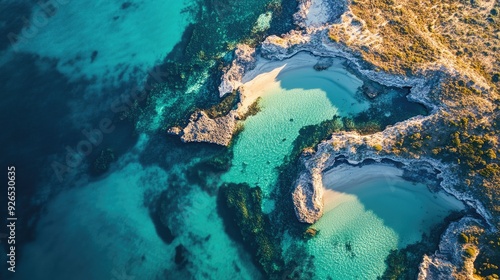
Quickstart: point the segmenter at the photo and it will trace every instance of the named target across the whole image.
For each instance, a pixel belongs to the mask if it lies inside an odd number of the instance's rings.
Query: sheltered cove
[[[349,161],[355,163],[370,159],[380,162],[386,158],[398,162],[408,169],[423,166],[439,171],[438,176],[441,180],[440,187],[474,209],[489,223],[491,219],[491,215],[480,202],[468,194],[457,191],[455,187],[457,183],[452,166],[430,158],[411,159],[398,157],[386,149],[392,146],[397,134],[411,132],[413,127],[433,118],[443,104],[439,104],[429,96],[430,89],[439,84],[440,74],[429,79],[419,76],[408,77],[389,74],[372,70],[362,61],[351,54],[349,50],[337,44],[328,41],[326,26],[339,18],[323,18],[319,17],[314,20],[308,17],[310,11],[318,11],[318,6],[337,11],[345,11],[345,3],[334,4],[329,1],[309,1],[305,0],[300,2],[300,10],[295,16],[296,23],[305,31],[291,31],[282,37],[269,36],[256,51],[245,46],[240,46],[236,52],[237,57],[228,71],[224,74],[219,90],[221,96],[238,89],[242,101],[233,112],[234,116],[227,121],[236,122],[252,102],[263,92],[257,85],[261,82],[274,80],[286,62],[300,52],[306,51],[317,57],[343,57],[350,66],[368,79],[386,86],[403,87],[411,87],[411,92],[407,99],[425,104],[430,110],[431,116],[418,116],[386,128],[383,132],[363,136],[355,132],[344,132],[334,133],[331,139],[320,144],[315,151],[306,151],[301,157],[302,171],[298,174],[294,194],[295,209],[300,222],[315,223],[323,213],[323,190],[322,175],[324,170],[330,167],[338,156],[343,156]],[[439,277],[461,266],[460,261],[446,254],[447,250],[463,251],[464,247],[452,242],[445,243],[436,254],[425,258],[421,266],[420,279]],[[449,226],[465,229],[474,223],[482,222],[467,217]],[[274,64],[282,66],[266,68],[265,66]],[[217,144],[227,145],[229,142],[222,141]],[[466,274],[471,275],[472,271],[467,269]],[[250,93],[246,92],[245,85],[250,89]],[[374,147],[381,147],[382,153]],[[310,13],[318,16],[326,14]],[[210,140],[205,142],[218,143]]]
[[[464,206],[461,202],[443,192],[431,192],[425,184],[409,181],[403,178],[403,170],[390,162],[378,163],[369,162],[352,165],[340,159],[336,165],[323,173],[324,191],[324,216],[312,226],[321,233],[307,244],[308,249],[315,257],[316,276],[322,279],[330,276],[335,279],[340,278],[355,278],[362,273],[363,277],[367,279],[373,279],[383,274],[386,269],[385,261],[388,250],[401,249],[421,241],[424,235],[428,236],[432,230],[453,212],[462,210]],[[324,263],[330,263],[326,268]]]

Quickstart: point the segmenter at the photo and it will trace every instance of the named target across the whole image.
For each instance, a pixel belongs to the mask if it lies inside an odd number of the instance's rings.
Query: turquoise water
[[[319,230],[319,234],[306,244],[307,251],[313,258],[315,279],[375,279],[386,270],[385,260],[391,249],[401,248],[419,241],[424,233],[428,233],[432,226],[440,222],[454,210],[462,209],[463,205],[442,193],[432,194],[425,185],[406,181],[401,178],[402,171],[394,167],[379,165],[362,167],[363,172],[354,171],[344,174],[343,185],[330,184],[326,179],[328,189],[325,196],[325,214],[313,227]],[[306,125],[317,124],[334,116],[353,116],[368,109],[369,103],[356,91],[363,83],[338,65],[320,73],[308,65],[300,67],[284,68],[277,77],[275,83],[267,85],[260,103],[262,109],[257,115],[249,117],[244,123],[244,130],[239,137],[234,147],[234,159],[230,171],[222,176],[223,181],[248,183],[252,186],[260,186],[265,196],[272,192],[278,175],[276,168],[282,164],[285,156],[291,152],[293,140],[299,135],[299,130]],[[272,200],[264,199],[263,210],[270,213],[275,208]],[[285,253],[297,240],[284,238],[282,245]],[[393,91],[382,97],[388,102],[398,93]]]
[[[210,279],[258,279],[260,274],[253,266],[249,256],[245,259],[246,253],[225,234],[222,221],[216,211],[216,199],[196,187],[174,202],[180,205],[182,212],[174,215],[181,221],[172,229],[177,238],[170,244],[166,244],[158,237],[148,211],[147,194],[165,190],[176,192],[167,187],[173,176],[157,166],[146,167],[139,164],[137,159],[148,140],[144,135],[132,152],[123,157],[108,177],[80,188],[64,192],[51,202],[39,224],[38,241],[25,247],[25,256],[18,268],[17,279],[72,279],[76,280],[101,279],[194,279],[201,279],[203,275],[209,275]],[[179,270],[174,262],[176,246],[182,244],[188,251],[185,257],[189,260],[184,270]]]
[[[38,27],[36,25],[28,27],[34,34],[33,38],[21,41],[14,46],[17,51],[33,53],[45,58],[58,59],[58,70],[67,75],[72,79],[83,77],[90,79],[97,79],[96,85],[103,86],[117,86],[121,80],[127,80],[138,71],[141,77],[145,78],[145,72],[157,63],[161,62],[174,46],[180,40],[186,26],[190,21],[190,14],[181,12],[188,5],[190,1],[170,1],[156,0],[144,2],[128,2],[128,6],[122,1],[95,1],[73,2],[60,6],[55,15],[47,19],[46,24]],[[35,6],[33,13],[38,14],[41,7]],[[93,52],[97,52],[93,60]],[[36,18],[31,20],[36,23]]]
[[[29,39],[21,40],[11,48],[17,52],[11,55],[15,56],[20,53],[33,55],[40,58],[39,67],[43,68],[47,60],[56,63],[55,68],[71,82],[89,81],[83,88],[63,92],[67,99],[68,106],[72,112],[68,119],[72,119],[73,125],[78,126],[100,113],[111,113],[112,102],[122,94],[128,94],[136,87],[141,88],[153,67],[161,62],[180,40],[187,25],[193,21],[193,15],[182,10],[196,2],[187,0],[175,1],[154,0],[145,2],[125,1],[93,1],[84,2],[62,1],[53,15],[45,19],[41,25],[36,23],[44,18],[39,5],[34,6],[33,15],[38,17],[30,19],[31,25],[24,29],[26,33],[33,34]],[[115,94],[117,90],[122,92]]]
[[[44,210],[22,220],[33,225],[28,233],[25,227],[18,230],[19,253],[16,275],[9,275],[14,279],[207,279],[259,279],[261,275],[254,265],[249,254],[227,235],[216,207],[216,196],[187,181],[184,175],[190,164],[211,155],[214,148],[201,145],[190,145],[169,147],[161,130],[161,117],[157,130],[139,134],[141,139],[137,145],[114,162],[107,173],[99,177],[90,177],[86,171],[91,161],[84,161],[78,168],[78,175],[62,183],[50,181],[51,175],[50,160],[59,156],[45,150],[43,156],[49,162],[43,172],[48,179],[36,184],[36,194],[20,193]],[[52,99],[41,102],[45,96],[43,90],[36,102],[42,103],[43,110],[57,111],[67,106],[71,109],[61,117],[68,126],[74,125],[78,134],[84,125],[95,125],[90,118],[102,118],[102,114],[111,115],[110,103],[137,86],[141,88],[149,70],[166,59],[173,48],[182,53],[185,49],[179,43],[194,15],[183,10],[190,5],[212,5],[209,10],[215,9],[226,18],[230,16],[235,24],[239,15],[254,23],[259,13],[252,10],[256,2],[240,3],[245,13],[231,13],[232,5],[198,1],[153,1],[149,2],[89,1],[60,6],[57,11],[33,37],[14,46],[20,54],[34,60],[35,66],[29,74],[38,75],[48,68],[64,77],[63,85],[52,93],[61,98],[62,105],[52,103]],[[171,211],[163,214],[175,237],[170,244],[160,238],[149,211],[164,191],[175,195]],[[146,114],[161,115],[181,107],[192,107],[191,99],[171,99]],[[164,96],[190,94],[193,100],[200,92],[201,85],[208,79],[205,75],[185,81],[190,92],[165,92]],[[76,134],[75,139],[52,143],[64,158],[65,146],[75,146],[84,136]],[[106,140],[114,143],[133,142],[128,135],[106,135]],[[161,152],[151,150],[150,136],[162,136]],[[219,40],[221,36],[204,34],[188,38]],[[243,35],[232,29],[231,40],[238,41]],[[12,80],[12,84],[24,84],[27,77],[23,76]],[[46,89],[38,81],[33,84],[27,83],[27,87]],[[176,249],[182,245],[185,249],[180,262]],[[212,53],[209,59],[205,58],[206,65],[213,65],[215,60]],[[181,68],[190,69],[191,65],[183,65],[180,59],[174,63]],[[212,24],[218,21],[210,11],[204,15],[213,17]],[[217,49],[229,50],[223,41]],[[36,125],[19,127],[25,132]],[[183,160],[175,161],[181,149]],[[35,147],[43,138],[29,143]],[[188,42],[192,49],[199,41]],[[2,56],[0,68],[4,62],[10,59]],[[30,235],[29,243],[20,237]],[[262,0],[257,7],[260,11],[264,5]],[[48,77],[43,83],[54,83]],[[19,55],[10,49],[10,56]],[[48,119],[49,126],[57,120]],[[116,127],[120,125],[115,114]],[[222,34],[227,28],[219,27]],[[104,144],[95,149],[107,148]],[[177,179],[183,183],[172,184]],[[182,78],[176,76],[167,81]],[[6,260],[3,253],[0,260]],[[196,70],[207,72],[211,69]]]
[[[29,133],[54,134],[66,131],[58,126],[54,131],[33,131],[43,119],[45,126],[52,127],[56,120],[42,117],[44,112],[61,111],[57,118],[67,126],[75,126],[73,138],[51,141],[56,148],[49,151],[40,144],[47,162],[64,153],[66,145],[74,146],[84,137],[78,133],[84,125],[96,125],[89,120],[110,113],[110,102],[135,86],[141,87],[150,69],[168,57],[170,74],[134,122],[138,135],[106,135],[106,141],[115,149],[121,143],[136,142],[128,138],[140,138],[138,143],[125,152],[118,154],[109,171],[99,177],[92,177],[86,173],[90,160],[78,167],[77,181],[58,183],[47,180],[36,183],[36,195],[25,198],[44,210],[25,219],[30,224],[40,215],[38,222],[28,229],[20,228],[18,234],[30,235],[30,242],[20,239],[20,252],[16,279],[258,279],[262,276],[244,247],[229,237],[217,207],[216,187],[209,189],[204,183],[243,182],[262,187],[266,198],[272,192],[277,176],[276,168],[282,164],[301,128],[330,119],[335,115],[352,116],[367,109],[370,103],[356,93],[362,82],[338,65],[320,72],[313,70],[312,64],[284,68],[273,84],[269,85],[262,99],[262,112],[245,120],[245,129],[234,146],[234,160],[227,174],[212,174],[202,183],[191,180],[189,170],[197,163],[221,151],[205,144],[184,144],[165,137],[163,129],[169,116],[210,99],[211,69],[244,37],[259,30],[254,25],[260,13],[263,30],[278,17],[289,18],[280,7],[268,12],[267,1],[168,1],[154,0],[149,2],[131,1],[90,1],[61,5],[43,26],[39,26],[33,37],[13,46],[19,53],[10,52],[0,59],[0,67],[13,56],[33,60],[31,69],[9,83],[40,89],[34,101],[43,108],[33,116],[34,124],[18,126],[26,139],[26,127],[30,127]],[[349,264],[361,274],[360,265],[368,265],[370,275],[378,275],[383,268],[380,262],[389,249],[417,240],[428,224],[400,227],[389,210],[377,208],[378,186],[381,182],[374,181],[369,189],[362,184],[351,193],[339,194],[335,205],[316,226],[321,230],[320,236],[309,243],[308,252],[315,256],[317,277],[322,278],[332,274],[331,267],[335,267],[339,274],[345,273]],[[360,261],[351,261],[340,252],[331,260],[331,242],[341,243],[350,239],[355,251],[361,250],[367,255]],[[151,210],[158,202],[166,208],[160,223],[151,219]],[[200,8],[201,19],[189,34],[187,25],[196,19],[184,8]],[[409,190],[383,202],[402,207],[402,197],[416,197]],[[158,235],[158,223],[168,228],[175,237],[169,243]],[[368,243],[366,228],[373,229],[381,243]],[[431,218],[415,210],[407,215],[414,221],[426,217],[438,220],[442,215]],[[34,134],[39,141],[32,141],[23,148],[31,160],[30,145],[37,145],[45,139]],[[33,79],[48,71],[57,73],[58,84],[49,76]],[[430,199],[405,202],[417,206],[427,205]],[[59,97],[58,104],[48,99],[43,91]],[[273,201],[264,200],[267,213],[273,209]],[[42,171],[49,179],[53,171],[48,167]],[[46,88],[39,80],[56,85]],[[170,195],[164,201],[158,198],[163,193]],[[178,254],[178,246],[184,246],[185,252]],[[36,95],[24,88],[26,95]],[[284,25],[270,28],[278,31]],[[12,73],[20,65],[12,65]],[[361,247],[361,241],[371,245]],[[103,144],[95,149],[108,148]]]
[[[333,67],[328,70],[317,72],[311,66],[307,66],[289,69],[285,68],[277,77],[275,85],[270,85],[263,95],[260,104],[262,109],[257,115],[249,117],[244,123],[244,129],[234,147],[234,158],[231,170],[221,178],[226,181],[239,183],[246,182],[253,186],[260,186],[265,196],[271,194],[277,175],[275,168],[282,164],[285,156],[291,152],[292,144],[302,127],[315,124],[331,119],[334,115],[347,116],[358,113],[368,108],[368,102],[361,98],[355,98],[358,87],[363,83],[341,67]]]
[[[313,227],[320,231],[316,238],[309,241],[307,245],[309,252],[315,256],[316,279],[369,279],[375,279],[383,274],[386,267],[384,261],[391,249],[400,249],[408,245],[419,241],[424,233],[428,234],[432,227],[442,221],[453,210],[461,210],[465,207],[457,200],[443,193],[432,193],[424,184],[417,184],[400,178],[401,173],[395,167],[379,165],[368,165],[360,168],[352,167],[350,172],[342,173],[342,176],[352,176],[353,180],[334,180],[325,182],[326,191],[325,196],[325,214]],[[334,169],[328,172],[335,173],[338,169]],[[360,173],[360,178],[354,175]],[[364,171],[368,175],[361,175]]]

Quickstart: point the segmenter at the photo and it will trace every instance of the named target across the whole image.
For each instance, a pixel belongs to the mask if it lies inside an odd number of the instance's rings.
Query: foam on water
[[[324,177],[335,173],[338,178],[355,178],[351,180],[325,180],[327,189],[325,195],[325,214],[313,227],[319,230],[319,234],[307,243],[309,252],[315,256],[316,279],[325,279],[329,276],[333,279],[375,279],[386,270],[385,260],[391,249],[403,248],[407,245],[420,241],[423,233],[428,234],[432,227],[443,220],[453,210],[460,210],[464,207],[459,201],[443,193],[433,193],[424,185],[407,181],[401,178],[401,173],[397,168],[390,166],[377,164],[360,167],[354,167],[343,169],[337,168],[328,172]],[[357,179],[356,174],[359,174],[361,179]]]
[[[335,67],[322,71],[316,71],[310,66],[286,68],[277,76],[277,83],[270,85],[262,96],[260,104],[262,108],[258,114],[247,119],[244,124],[244,130],[241,134],[234,148],[234,154],[233,165],[230,171],[223,176],[223,181],[238,182],[246,182],[253,186],[259,185],[263,190],[263,195],[268,195],[271,191],[277,176],[275,168],[282,164],[285,156],[291,152],[293,142],[299,134],[299,130],[304,126],[311,125],[330,119],[335,115],[346,116],[358,113],[368,108],[368,102],[356,99],[355,94],[362,82],[342,68]]]

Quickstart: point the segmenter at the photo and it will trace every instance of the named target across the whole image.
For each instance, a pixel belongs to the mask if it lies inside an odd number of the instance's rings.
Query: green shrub
[[[462,234],[461,232],[458,238],[459,242],[463,243],[464,244],[469,242],[469,239],[467,235],[466,234],[462,232]]]
[[[469,247],[465,249],[465,252],[466,256],[471,257],[475,255],[476,253],[476,249],[473,247]]]

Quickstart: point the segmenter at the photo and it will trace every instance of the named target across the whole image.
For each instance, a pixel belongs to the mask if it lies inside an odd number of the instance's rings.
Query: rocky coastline
[[[424,255],[422,262],[419,267],[419,280],[430,279],[474,279],[474,261],[478,255],[478,251],[474,249],[474,255],[468,255],[466,251],[467,248],[471,248],[472,244],[462,244],[458,239],[461,233],[466,232],[471,228],[475,227],[481,224],[481,221],[468,217],[464,217],[458,221],[451,223],[445,232],[441,237],[438,250],[431,256]]]
[[[425,121],[434,118],[445,109],[445,105],[431,95],[431,90],[439,84],[440,79],[447,75],[453,75],[453,71],[442,67],[422,70],[418,75],[410,77],[385,73],[368,65],[346,47],[330,40],[328,36],[328,25],[339,22],[355,30],[356,20],[350,11],[346,1],[312,0],[300,0],[299,10],[294,17],[295,23],[301,29],[292,31],[282,36],[268,36],[259,47],[255,48],[240,44],[235,52],[236,58],[223,76],[219,89],[220,97],[235,91],[240,93],[240,100],[245,100],[245,95],[238,89],[247,81],[255,77],[255,73],[247,74],[253,70],[273,61],[286,61],[301,52],[307,52],[318,58],[344,58],[352,68],[369,80],[391,87],[411,87],[408,99],[425,105],[431,113],[427,116],[418,116],[388,127],[382,132],[363,136],[355,132],[341,132],[333,134],[331,139],[323,141],[314,149],[306,149],[301,156],[300,163],[302,171],[297,175],[292,196],[295,213],[300,222],[311,224],[320,219],[323,213],[323,190],[322,175],[324,171],[334,165],[339,157],[344,157],[350,164],[359,164],[369,159],[378,162],[390,160],[401,164],[404,170],[409,171],[425,168],[433,170],[440,181],[439,187],[477,211],[490,227],[492,217],[482,203],[468,194],[457,190],[456,167],[428,157],[412,158],[401,157],[391,153],[390,148],[394,146],[395,136],[412,130],[412,127],[419,126]],[[420,268],[419,279],[447,279],[460,272],[467,278],[472,277],[471,258],[466,260],[456,255],[460,245],[456,238],[456,233],[480,222],[467,216],[458,222],[452,223],[442,237],[439,250],[433,256],[425,256]],[[193,114],[188,125],[184,128],[173,128],[169,131],[180,136],[183,142],[208,142],[227,146],[230,142],[236,124],[244,113],[244,107],[241,102],[229,114],[214,120],[200,112]],[[358,34],[366,37],[377,40],[369,34]],[[382,147],[382,151],[375,149],[376,146]]]
[[[255,78],[260,72],[255,70],[264,69],[268,66],[278,61],[286,62],[301,52],[309,53],[319,61],[330,58],[344,58],[349,67],[362,76],[364,80],[373,81],[384,86],[401,88],[406,87],[411,88],[408,100],[424,104],[433,113],[439,109],[439,104],[435,104],[428,94],[432,87],[436,86],[439,78],[428,79],[424,76],[440,76],[428,73],[422,73],[421,77],[410,77],[399,75],[393,75],[371,69],[365,62],[354,54],[347,48],[330,40],[328,36],[328,25],[339,22],[342,15],[350,14],[345,1],[301,0],[299,4],[299,11],[294,15],[295,23],[302,30],[292,30],[280,37],[275,35],[268,36],[258,47],[254,48],[244,44],[239,44],[235,51],[235,57],[230,66],[221,77],[221,82],[218,89],[221,98],[229,93],[237,92],[241,101],[226,117],[217,120],[198,117],[199,111],[192,114],[188,127],[179,129],[183,132],[178,134],[179,128],[173,128],[168,131],[172,134],[179,135],[184,142],[207,142],[227,146],[235,130],[228,130],[227,127],[235,127],[235,125],[245,113],[248,106],[243,106],[245,95],[241,85]],[[322,9],[329,11],[328,15],[335,14],[337,17],[316,15],[309,13],[311,8]],[[214,136],[208,136],[205,123],[214,121],[219,122],[226,122],[227,126],[210,126],[210,132]],[[433,73],[436,70],[427,70]],[[199,126],[197,122],[203,122]]]
[[[258,63],[268,63],[274,61],[283,61],[291,58],[300,52],[307,52],[319,58],[339,57],[347,60],[350,67],[363,75],[367,79],[389,87],[407,87],[411,88],[408,99],[425,105],[431,112],[428,116],[418,116],[391,126],[381,132],[371,135],[362,136],[355,132],[342,132],[334,134],[331,139],[320,144],[315,155],[311,155],[311,151],[307,151],[302,162],[304,170],[298,177],[294,194],[295,205],[299,205],[295,210],[299,219],[313,221],[322,211],[319,203],[321,179],[318,173],[334,163],[337,156],[345,156],[351,162],[361,162],[366,159],[372,159],[378,161],[389,159],[404,164],[407,168],[411,166],[427,164],[440,171],[441,188],[476,210],[487,221],[491,221],[491,215],[480,202],[468,194],[458,192],[455,187],[458,183],[453,174],[453,167],[431,158],[422,158],[418,159],[404,158],[389,153],[382,156],[372,148],[368,148],[361,152],[360,147],[380,145],[387,151],[394,141],[394,136],[406,131],[434,117],[444,107],[438,100],[430,96],[431,89],[439,84],[439,80],[446,75],[452,75],[444,68],[422,70],[419,76],[410,77],[399,75],[393,75],[372,69],[354,54],[344,47],[329,40],[326,28],[329,24],[341,21],[340,16],[351,18],[352,16],[345,1],[311,0],[301,0],[299,4],[299,10],[294,17],[296,25],[303,29],[293,30],[281,37],[273,35],[266,38],[259,48],[254,51],[237,51],[237,55],[243,55],[244,59],[236,58],[228,72],[233,74],[223,76],[219,89],[221,97],[228,93],[227,89],[234,89],[243,83],[246,73],[255,68]],[[308,17],[312,8],[318,6],[325,7],[331,11],[344,11],[336,18],[324,17],[311,21]],[[252,53],[252,58],[260,55],[260,61],[256,64],[254,59],[248,59],[248,53]],[[307,202],[298,202],[298,197],[309,200]],[[352,19],[348,20],[341,20],[352,24]]]
[[[356,165],[368,160],[376,162],[381,162],[385,160],[390,160],[401,165],[401,167],[404,171],[413,172],[418,169],[427,168],[436,171],[437,179],[441,179],[440,188],[452,195],[476,211],[488,224],[491,220],[491,215],[481,203],[468,194],[457,191],[456,187],[458,183],[453,167],[431,158],[421,158],[417,159],[409,158],[405,158],[389,154],[380,155],[380,153],[373,148],[376,145],[387,146],[391,139],[389,136],[398,131],[404,131],[405,127],[403,125],[408,122],[401,122],[394,126],[390,127],[383,131],[375,134],[362,136],[355,132],[341,132],[333,134],[331,139],[324,141],[317,146],[317,151],[315,152],[310,149],[304,151],[301,157],[302,170],[298,176],[295,186],[295,192],[303,193],[304,186],[309,186],[309,192],[314,196],[323,192],[323,186],[321,182],[321,174],[327,169],[334,165],[339,157],[346,160],[351,164]],[[300,221],[309,223],[317,221],[316,214],[306,218],[300,218],[311,212],[321,212],[322,206],[317,198],[318,203],[308,209],[301,207],[296,207],[296,211],[302,212],[296,215]],[[304,178],[316,178],[315,184],[305,184]],[[417,117],[412,120],[417,121],[426,117]],[[293,201],[296,206],[301,203]]]

